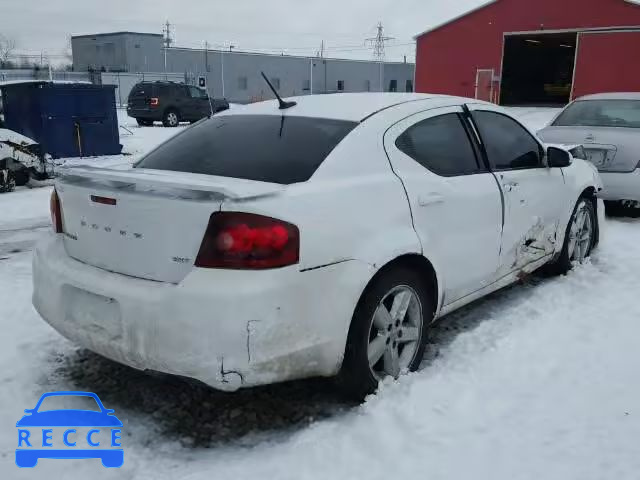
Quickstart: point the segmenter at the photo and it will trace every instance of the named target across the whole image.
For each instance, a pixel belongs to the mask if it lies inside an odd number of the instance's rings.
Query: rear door
[[[170,84],[162,87],[162,90],[167,99],[167,105],[177,109],[179,113],[180,120],[188,120],[192,119],[192,112],[191,99],[187,89],[187,86],[182,84]],[[163,103],[163,99],[161,98],[160,102]]]
[[[384,143],[394,171],[402,180],[409,198],[415,227],[422,244],[426,256],[438,264],[443,272],[444,304],[448,304],[494,282],[498,266],[502,220],[502,208],[500,191],[494,177],[483,165],[478,152],[471,140],[470,133],[462,119],[462,109],[457,106],[426,111],[410,117],[396,124],[386,133]]]
[[[519,269],[532,262],[554,253],[560,219],[566,208],[568,197],[561,169],[548,169],[544,161],[545,150],[541,143],[522,125],[499,109],[484,105],[470,105],[474,121],[485,149],[490,166],[498,181],[502,192],[505,209],[505,214],[501,247],[501,274],[506,274]]]

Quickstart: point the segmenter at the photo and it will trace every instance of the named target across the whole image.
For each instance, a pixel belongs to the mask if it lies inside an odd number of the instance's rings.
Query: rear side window
[[[529,132],[517,122],[509,117],[499,113],[487,111],[474,111],[473,117],[485,146],[490,165],[493,170],[509,170],[535,168],[542,167],[542,155],[541,146]]]
[[[441,176],[457,176],[478,173],[480,169],[475,153],[468,136],[459,116],[455,112],[427,119],[415,124],[403,133],[396,141],[397,148],[415,160],[427,169]]]
[[[586,100],[575,102],[566,108],[558,118],[553,123],[554,126],[596,126],[609,127],[640,128],[640,100]]]
[[[341,140],[356,127],[358,123],[338,120],[270,115],[229,115],[212,118],[187,129],[150,153],[139,162],[135,167],[205,174],[283,184],[289,184],[307,181]]]

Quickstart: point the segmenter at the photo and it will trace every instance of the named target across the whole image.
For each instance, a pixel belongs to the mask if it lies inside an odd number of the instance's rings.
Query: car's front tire
[[[357,305],[349,331],[343,364],[338,379],[339,385],[348,395],[358,400],[362,400],[368,395],[375,392],[381,380],[390,376],[396,378],[402,373],[416,370],[422,361],[428,338],[428,329],[433,318],[433,308],[428,282],[415,270],[402,266],[393,266],[379,274],[366,289]]]
[[[593,201],[589,198],[585,197],[581,197],[577,202],[566,230],[565,237],[562,250],[560,255],[551,266],[552,273],[559,274],[566,274],[572,267],[573,263],[582,263],[590,256],[596,241],[596,233],[598,229],[598,221]]]

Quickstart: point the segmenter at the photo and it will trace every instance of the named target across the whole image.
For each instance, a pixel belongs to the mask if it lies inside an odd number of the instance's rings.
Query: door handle
[[[418,202],[419,206],[423,207],[436,204],[443,203],[444,201],[444,195],[437,193],[430,193],[425,195],[420,195],[418,198]]]

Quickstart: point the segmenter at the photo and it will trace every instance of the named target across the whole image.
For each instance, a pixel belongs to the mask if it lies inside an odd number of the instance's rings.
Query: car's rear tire
[[[137,122],[139,126],[145,126],[143,127],[152,126],[153,124],[153,120],[138,118],[136,118],[136,122]]]
[[[404,266],[393,266],[380,273],[367,288],[360,299],[354,313],[348,336],[343,364],[337,379],[340,387],[345,393],[356,400],[360,401],[377,390],[379,382],[390,375],[396,378],[403,372],[416,370],[420,365],[423,358],[428,339],[428,331],[434,313],[428,282],[416,271]]]
[[[164,111],[163,118],[162,122],[165,127],[177,127],[180,121],[180,117],[179,112],[175,109],[171,108]]]
[[[598,229],[598,221],[593,201],[589,198],[585,197],[581,197],[578,201],[575,206],[566,230],[563,246],[560,256],[550,265],[551,272],[555,274],[562,275],[570,271],[574,263],[582,263],[590,256],[596,241],[596,233]]]

